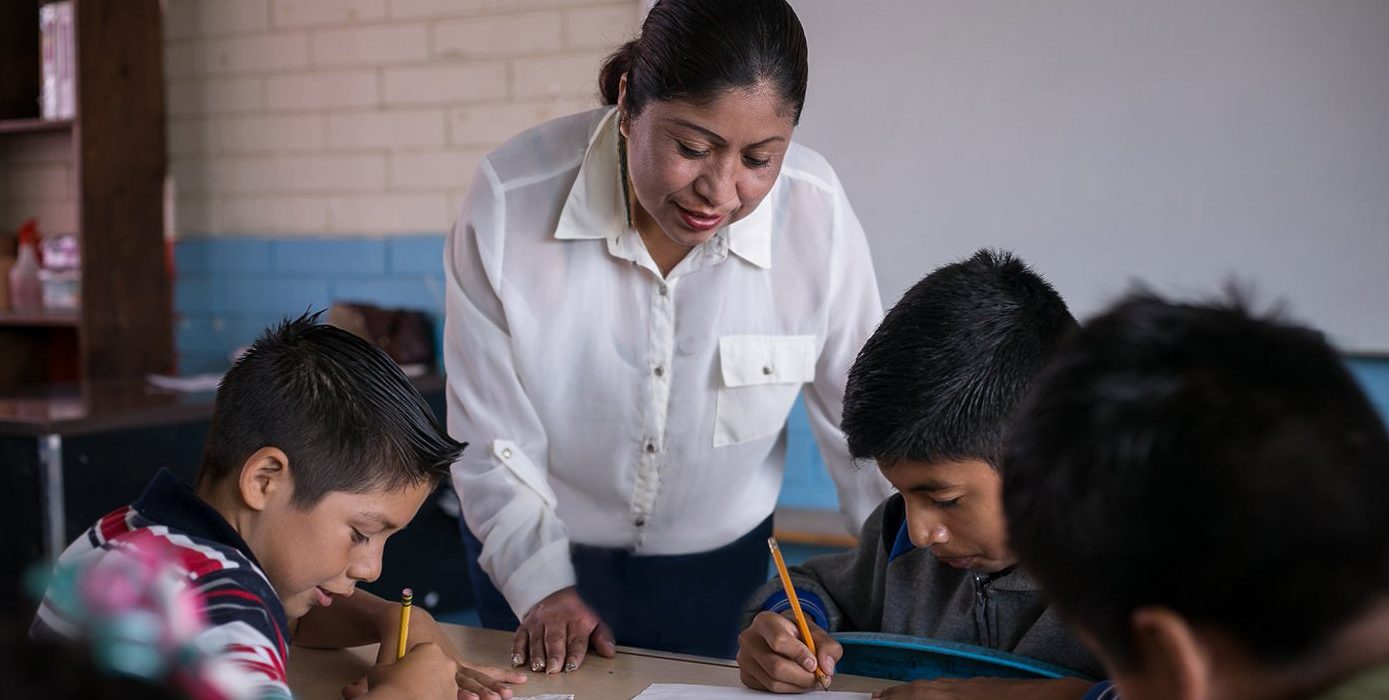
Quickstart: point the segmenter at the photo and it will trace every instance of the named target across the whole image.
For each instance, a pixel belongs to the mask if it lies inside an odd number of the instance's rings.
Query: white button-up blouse
[[[792,143],[777,182],[757,209],[694,250],[663,278],[625,214],[618,164],[615,109],[605,108],[548,122],[515,137],[482,160],[445,250],[446,298],[445,354],[449,430],[456,438],[473,443],[451,472],[467,524],[483,543],[480,562],[519,617],[548,594],[574,583],[569,542],[656,554],[694,553],[726,545],[757,526],[774,508],[783,476],[786,418],[803,387],[813,432],[837,487],[846,523],[853,532],[891,489],[873,466],[852,463],[838,426],[847,369],[883,314],[865,236],[832,169],[818,153]]]

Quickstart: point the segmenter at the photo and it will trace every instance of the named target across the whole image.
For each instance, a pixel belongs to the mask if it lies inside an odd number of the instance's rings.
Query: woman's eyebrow
[[[717,133],[697,124],[678,117],[671,117],[670,121],[679,126],[699,132],[707,137],[717,145],[726,145],[726,140]],[[749,147],[761,146],[773,142],[787,140],[784,136],[777,135],[749,145]]]

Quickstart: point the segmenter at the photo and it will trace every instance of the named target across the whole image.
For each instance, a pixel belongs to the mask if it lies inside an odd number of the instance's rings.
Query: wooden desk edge
[[[735,664],[728,660],[619,646],[617,658],[611,659],[591,656],[592,661],[571,676],[563,675],[528,674],[530,682],[513,686],[517,698],[549,693],[574,694],[578,700],[629,700],[653,683],[693,683],[740,688]],[[340,688],[364,674],[376,655],[376,644],[350,649],[328,651],[291,647],[289,671],[291,688],[300,700],[339,697]],[[511,633],[445,624],[445,629],[466,658],[479,665],[501,666],[510,647]],[[831,689],[864,692],[896,685],[895,681],[837,674]]]

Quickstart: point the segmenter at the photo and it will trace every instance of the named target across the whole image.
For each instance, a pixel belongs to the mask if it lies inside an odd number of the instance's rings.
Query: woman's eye
[[[948,509],[956,507],[960,501],[960,497],[943,501],[933,500],[933,503],[938,507],[944,509]]]
[[[363,534],[355,528],[352,528],[352,541],[357,544],[364,544],[369,541],[369,537]]]
[[[697,158],[702,157],[708,154],[708,150],[700,150],[687,145],[681,142],[677,142],[677,146],[680,153],[687,158]]]
[[[770,158],[764,159],[760,159],[749,156],[745,156],[744,159],[745,164],[753,168],[762,168],[766,167],[771,163]]]

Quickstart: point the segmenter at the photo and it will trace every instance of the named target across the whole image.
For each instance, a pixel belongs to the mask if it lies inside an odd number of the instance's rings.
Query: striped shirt
[[[219,673],[217,680],[224,697],[290,698],[286,675],[286,660],[290,634],[283,606],[247,544],[222,516],[170,471],[160,470],[136,502],[105,515],[65,550],[58,560],[58,567],[95,567],[106,558],[123,552],[158,551],[175,567],[182,582],[200,598],[207,625],[196,635],[198,647],[216,656],[220,667],[235,669],[233,673]],[[49,593],[41,603],[29,635],[34,639],[51,641],[84,639],[84,620],[71,618]]]

